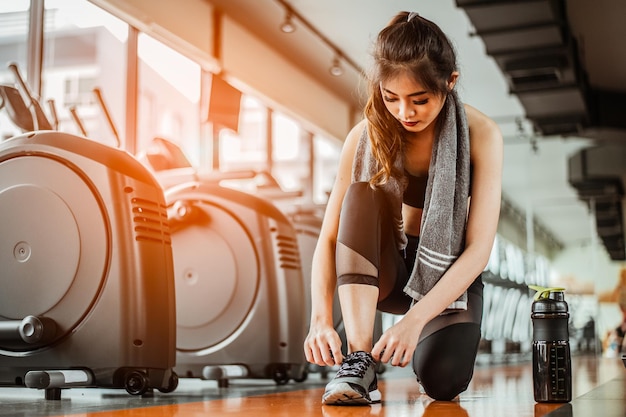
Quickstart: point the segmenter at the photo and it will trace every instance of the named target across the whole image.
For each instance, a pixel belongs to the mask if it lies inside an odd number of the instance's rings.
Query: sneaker
[[[348,354],[334,377],[326,386],[325,392],[322,398],[322,403],[330,405],[361,405],[370,404],[374,402],[380,402],[380,393],[377,388],[376,364],[370,353],[359,351]]]

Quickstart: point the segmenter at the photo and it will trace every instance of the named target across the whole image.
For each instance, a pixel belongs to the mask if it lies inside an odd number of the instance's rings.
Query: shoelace
[[[354,352],[346,356],[340,368],[337,372],[336,377],[357,377],[361,378],[366,374],[367,370],[374,362],[372,357],[368,353],[359,351],[360,352]]]

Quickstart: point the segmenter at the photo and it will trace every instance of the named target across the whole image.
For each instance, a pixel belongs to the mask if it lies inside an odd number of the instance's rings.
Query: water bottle
[[[564,289],[559,288],[530,287],[537,290],[532,307],[533,338],[532,355],[534,394],[535,402],[570,402],[572,398],[572,383],[571,360],[568,326],[569,317],[568,306],[564,298]]]

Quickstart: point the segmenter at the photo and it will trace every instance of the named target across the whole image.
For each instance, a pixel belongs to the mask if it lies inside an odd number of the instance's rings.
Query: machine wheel
[[[172,392],[177,388],[179,381],[177,374],[173,371],[168,381],[168,386],[165,388],[159,388],[159,391],[163,393],[168,393]]]
[[[273,380],[275,381],[277,385],[284,385],[288,383],[289,379],[289,377],[287,369],[284,365],[277,365],[273,367],[271,372]]]
[[[126,375],[124,385],[127,392],[132,395],[143,395],[148,391],[149,387],[149,382],[147,377],[144,372],[138,371],[132,371]]]
[[[296,377],[293,378],[295,382],[296,382],[300,383],[306,381],[308,377],[308,370],[306,369],[304,369],[300,375]]]

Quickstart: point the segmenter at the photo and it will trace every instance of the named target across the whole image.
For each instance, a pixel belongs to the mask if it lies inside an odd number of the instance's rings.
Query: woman
[[[438,26],[415,13],[401,12],[379,33],[374,51],[374,68],[369,80],[370,96],[364,112],[365,118],[353,128],[346,138],[334,187],[329,199],[312,266],[312,313],[309,333],[303,345],[308,362],[323,366],[341,365],[335,377],[328,383],[322,400],[324,404],[368,404],[379,400],[375,368],[376,361],[404,367],[411,362],[418,380],[428,395],[437,400],[449,400],[465,390],[471,378],[479,341],[482,312],[482,282],[480,276],[489,258],[498,223],[501,192],[502,137],[495,123],[472,107],[460,103],[454,89],[459,76],[453,47]],[[372,337],[376,308],[404,316],[375,342]],[[332,308],[335,287],[338,291],[346,333],[347,355],[343,356],[340,338],[333,327]]]

